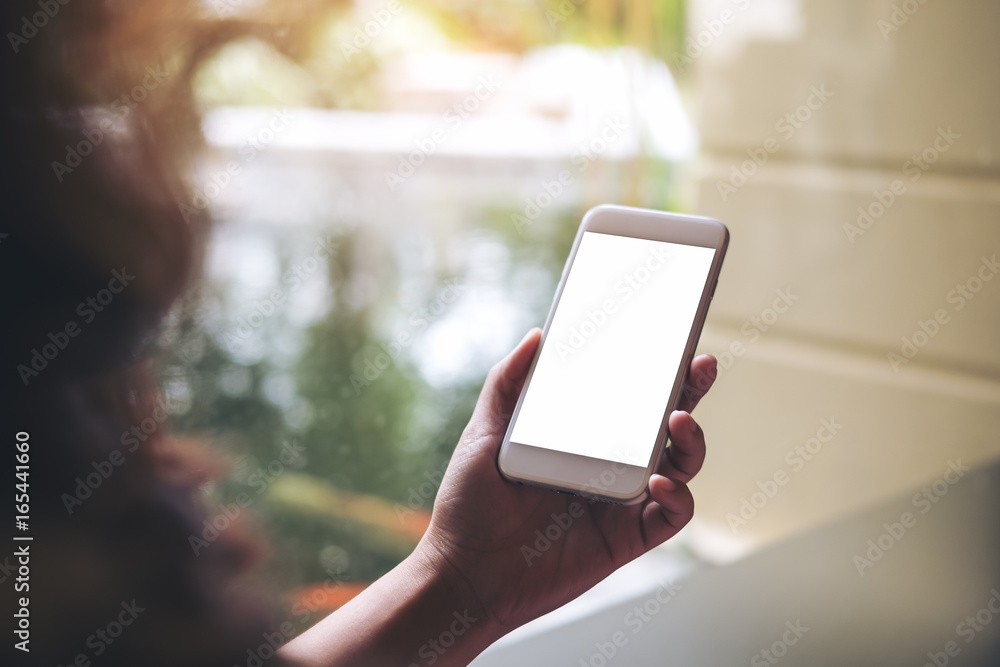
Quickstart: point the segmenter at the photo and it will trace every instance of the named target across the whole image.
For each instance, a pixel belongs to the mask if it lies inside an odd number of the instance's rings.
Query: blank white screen
[[[715,253],[713,249],[585,231],[511,435],[512,442],[643,467],[648,463]]]

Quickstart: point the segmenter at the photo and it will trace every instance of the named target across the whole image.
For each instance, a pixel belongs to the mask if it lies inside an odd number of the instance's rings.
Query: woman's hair
[[[81,655],[100,665],[243,665],[266,659],[267,608],[251,599],[242,599],[234,578],[251,560],[252,548],[226,531],[204,549],[192,549],[191,536],[202,537],[205,517],[196,498],[205,465],[185,460],[167,444],[166,427],[142,350],[163,315],[194,276],[203,228],[191,228],[181,215],[187,159],[199,136],[190,83],[198,63],[242,30],[238,24],[204,18],[210,3],[196,0],[4,0],[0,20],[8,51],[2,56],[0,279],[3,321],[0,341],[3,437],[10,443],[3,458],[12,464],[14,439],[27,439],[30,457],[28,527],[14,547],[30,549],[30,582],[14,588],[17,560],[0,562],[7,610],[16,610],[21,596],[29,599],[30,626],[29,654],[13,647],[7,630],[3,664],[72,664]],[[8,497],[4,526],[15,526]]]

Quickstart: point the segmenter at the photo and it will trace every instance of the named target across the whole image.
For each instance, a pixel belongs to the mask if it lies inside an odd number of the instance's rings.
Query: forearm
[[[400,665],[404,667],[432,665],[447,667],[467,664],[502,634],[497,625],[484,611],[468,585],[445,564],[419,547],[416,552],[350,602],[289,643],[281,650],[285,657],[306,664],[329,666],[350,665],[354,667]]]

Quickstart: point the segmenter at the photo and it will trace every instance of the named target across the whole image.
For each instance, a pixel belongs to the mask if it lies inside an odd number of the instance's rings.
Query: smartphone
[[[640,503],[647,495],[648,480],[658,466],[668,438],[668,417],[677,405],[719,275],[730,236],[725,225],[714,219],[604,204],[588,211],[582,220],[544,326],[542,338],[510,422],[498,456],[498,470],[509,481],[621,504]]]

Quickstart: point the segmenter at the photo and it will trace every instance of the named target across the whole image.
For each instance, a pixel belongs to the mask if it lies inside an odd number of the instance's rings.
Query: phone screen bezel
[[[693,356],[728,246],[729,234],[726,226],[716,219],[613,205],[602,205],[589,210],[582,220],[561,277],[543,329],[541,340],[504,437],[497,461],[499,471],[507,480],[624,504],[642,501],[645,496],[648,479],[659,463],[668,435],[667,421],[678,401],[688,367]],[[583,237],[585,232],[591,232],[710,248],[716,251],[704,285],[695,317],[661,422],[647,465],[643,467],[568,453],[510,441],[511,435],[525,396]]]

